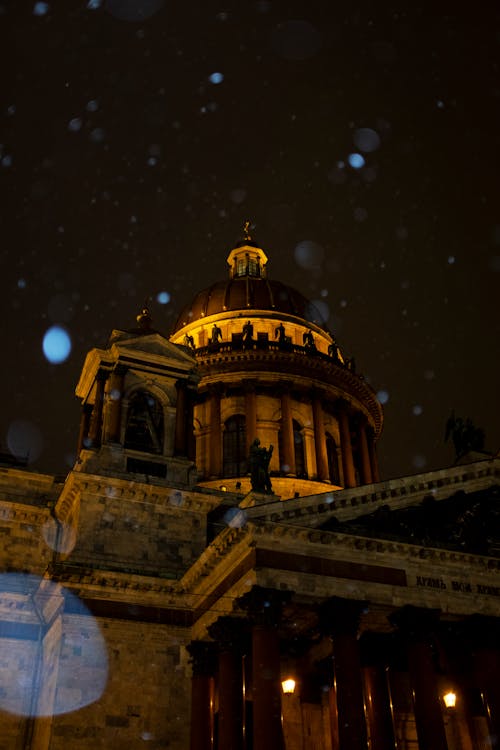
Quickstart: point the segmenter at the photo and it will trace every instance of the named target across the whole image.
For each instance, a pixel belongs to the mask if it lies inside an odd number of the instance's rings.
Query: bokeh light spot
[[[71,132],[79,132],[82,126],[82,119],[78,117],[75,117],[70,120],[68,124],[68,130]]]
[[[348,156],[348,161],[351,167],[355,169],[360,169],[365,165],[365,161],[362,155],[358,153],[353,153]]]
[[[171,298],[171,295],[166,291],[162,291],[158,293],[156,298],[158,303],[164,305],[169,303]]]
[[[423,409],[422,406],[417,404],[413,406],[412,411],[413,415],[418,416],[419,416],[423,413]]]
[[[386,404],[389,400],[389,393],[385,390],[379,390],[376,395],[378,400],[382,405]]]
[[[37,16],[42,16],[47,14],[49,10],[49,5],[45,2],[40,1],[35,3],[33,10],[33,14]]]
[[[324,250],[322,246],[313,241],[307,240],[303,240],[296,245],[294,253],[296,263],[302,268],[310,270],[320,267],[324,257]]]
[[[209,76],[209,80],[211,84],[217,85],[223,82],[224,78],[223,74],[219,72],[214,72]]]
[[[10,618],[7,624],[11,636],[0,640],[0,662],[9,665],[9,669],[0,669],[0,709],[14,715],[32,717],[52,716],[75,711],[98,700],[104,691],[107,682],[108,670],[107,648],[97,622],[82,601],[68,590],[50,580],[19,573],[0,573],[0,590],[2,600],[9,610],[22,609],[26,621],[21,622],[19,618]],[[55,642],[49,650],[43,644],[52,638]],[[33,625],[27,625],[26,620],[30,614]],[[70,616],[62,620],[62,610]]]
[[[370,128],[360,128],[355,131],[353,140],[357,148],[364,153],[369,153],[374,151],[380,147],[380,138],[377,132]]]
[[[59,326],[53,326],[47,330],[43,339],[43,351],[47,360],[53,364],[59,364],[65,361],[68,357],[71,351],[71,340],[69,335],[65,329]]]
[[[420,454],[418,454],[412,457],[412,465],[417,469],[422,469],[426,466],[427,462],[427,460],[425,456]]]
[[[43,440],[42,435],[38,427],[30,421],[18,419],[11,422],[8,428],[7,435],[7,446],[12,455],[19,459],[25,460],[29,463],[35,462],[41,454],[43,449]]]
[[[244,510],[234,507],[236,508],[230,508],[224,515],[224,521],[229,527],[234,528],[241,528],[246,525],[247,520],[247,516]]]

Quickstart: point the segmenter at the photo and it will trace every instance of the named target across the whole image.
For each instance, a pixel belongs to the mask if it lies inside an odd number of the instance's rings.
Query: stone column
[[[349,420],[345,405],[341,403],[338,416],[341,447],[341,451],[344,480],[344,486],[347,488],[352,488],[356,486],[352,447]]]
[[[246,611],[252,623],[252,686],[253,708],[253,745],[256,750],[284,750],[284,741],[281,720],[281,689],[279,625],[283,603],[291,595],[284,592],[254,586],[252,590],[237,600],[238,606]]]
[[[405,638],[407,645],[408,665],[413,698],[416,727],[419,746],[419,750],[447,750],[446,736],[438,689],[436,674],[433,660],[432,643],[434,639],[434,634],[438,623],[439,611],[434,609],[425,609],[407,605],[389,616],[390,622],[398,627]]]
[[[474,682],[480,690],[483,700],[493,750],[500,750],[500,618],[481,616],[477,615],[470,618],[464,624],[472,656],[472,667]]]
[[[187,647],[191,660],[192,670],[191,719],[190,750],[212,750],[213,746],[213,676],[215,669],[215,646],[211,643],[200,641],[193,641]]]
[[[380,477],[377,454],[376,449],[376,444],[374,435],[373,430],[369,429],[367,438],[368,440],[368,447],[370,458],[372,481],[376,483],[376,482],[380,482]]]
[[[187,450],[187,405],[186,382],[180,379],[176,384],[177,397],[176,402],[175,427],[174,448],[174,455],[181,456],[187,456]]]
[[[216,641],[218,648],[218,743],[217,750],[243,750],[244,744],[244,708],[243,669],[242,658],[248,642],[248,628],[244,619],[227,616],[222,616],[208,628],[209,635]]]
[[[313,417],[315,445],[317,472],[317,476],[318,480],[330,480],[329,476],[328,461],[326,447],[326,439],[324,425],[323,408],[319,393],[315,392],[312,397]]]
[[[89,436],[91,443],[91,447],[95,448],[101,446],[102,430],[102,421],[105,385],[108,375],[108,373],[100,369],[96,377],[96,393],[94,405],[90,421]]]
[[[209,401],[210,417],[209,448],[209,477],[216,478],[221,475],[222,445],[221,436],[221,406],[220,401],[221,399],[220,392],[214,388],[210,392],[210,403]]]
[[[362,637],[360,642],[365,702],[365,709],[370,741],[370,750],[394,750],[396,746],[390,696],[387,676],[387,663],[391,646],[391,636],[386,634],[368,633]]]
[[[82,408],[82,412],[81,416],[80,425],[77,448],[77,456],[79,455],[80,451],[88,446],[85,444],[88,439],[92,409],[93,409],[92,405],[85,403]]]
[[[289,467],[284,473],[294,475],[296,474],[293,429],[293,425],[291,407],[291,395],[287,384],[285,384],[281,396],[281,423],[282,441],[283,457],[280,456],[280,464]]]
[[[250,447],[257,435],[257,397],[254,383],[245,380],[245,417],[246,443],[247,457],[249,454]]]
[[[105,442],[111,442],[118,443],[120,440],[120,426],[121,412],[124,384],[125,368],[118,364],[110,375],[107,399],[106,430],[105,431]]]
[[[362,423],[359,426],[359,439],[361,459],[361,471],[363,484],[371,484],[373,480],[371,466],[366,429],[366,425]]]
[[[320,612],[320,625],[322,632],[332,638],[332,655],[334,675],[339,750],[367,750],[367,742],[359,648],[357,637],[360,615],[366,606],[365,602],[334,597],[321,604]],[[336,720],[335,711],[331,715],[332,725]],[[335,735],[335,730],[331,733]]]
[[[187,389],[186,394],[187,403],[186,408],[186,419],[187,441],[187,455],[189,460],[196,461],[196,439],[194,429],[194,409],[196,397],[196,390],[191,387]]]

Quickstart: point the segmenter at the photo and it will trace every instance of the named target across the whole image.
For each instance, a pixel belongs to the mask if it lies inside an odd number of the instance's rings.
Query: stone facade
[[[487,750],[499,747],[500,721],[499,667],[500,551],[498,516],[500,458],[490,457],[434,472],[382,482],[378,479],[374,444],[382,425],[382,413],[370,388],[332,349],[333,338],[318,322],[307,320],[305,300],[282,285],[269,286],[263,273],[268,256],[247,241],[233,250],[228,261],[237,286],[217,285],[183,313],[171,342],[153,329],[147,309],[140,313],[136,330],[113,332],[107,346],[88,354],[76,391],[82,405],[78,460],[64,482],[12,466],[0,469],[0,750],[84,750],[112,747],[207,750]],[[270,465],[274,494],[255,492],[233,446],[256,436],[278,447]],[[241,319],[268,336],[239,341]],[[248,305],[252,283],[255,296],[267,289],[270,310]],[[281,321],[293,340],[269,344]],[[211,320],[220,323],[222,341],[207,342]],[[320,345],[309,351],[302,337],[311,329]],[[243,293],[244,310],[231,309],[232,293]],[[280,681],[294,678],[295,692],[283,694]],[[444,707],[446,692],[456,694],[455,709]],[[286,295],[280,310],[276,290]]]

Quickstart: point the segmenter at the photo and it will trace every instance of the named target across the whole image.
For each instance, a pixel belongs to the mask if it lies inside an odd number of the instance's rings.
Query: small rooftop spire
[[[251,224],[250,220],[246,220],[244,223],[243,230],[243,239],[246,241],[251,241],[252,239],[250,232],[250,228]]]

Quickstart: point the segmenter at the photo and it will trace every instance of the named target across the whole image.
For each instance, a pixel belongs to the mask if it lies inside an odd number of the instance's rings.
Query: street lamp
[[[443,700],[446,707],[446,708],[451,709],[455,708],[456,704],[456,698],[457,698],[456,694],[452,691],[448,691],[447,693],[443,695]]]
[[[292,678],[288,678],[282,681],[282,689],[284,694],[293,694],[295,690],[296,683],[294,679]]]

